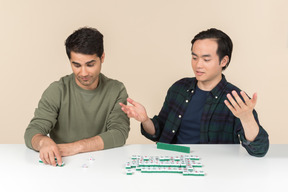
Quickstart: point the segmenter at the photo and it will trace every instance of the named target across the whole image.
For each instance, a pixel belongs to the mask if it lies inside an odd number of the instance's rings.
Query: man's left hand
[[[239,96],[235,90],[233,90],[232,93],[232,95],[231,94],[227,94],[227,96],[228,100],[223,101],[226,105],[234,115],[235,116],[242,120],[244,120],[252,116],[253,115],[252,112],[256,104],[257,100],[257,95],[258,94],[254,93],[252,99],[249,99],[249,98],[244,91],[239,92],[244,100],[244,103],[243,101]],[[234,98],[232,97],[233,94]],[[229,99],[230,103],[228,101]]]

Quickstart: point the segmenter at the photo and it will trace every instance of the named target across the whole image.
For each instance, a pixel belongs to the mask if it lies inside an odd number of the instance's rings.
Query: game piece
[[[132,175],[133,173],[134,172],[130,169],[127,169],[126,171],[126,175]]]
[[[63,161],[61,165],[60,166],[57,162],[56,165],[56,166],[61,167],[63,167],[65,164]]]
[[[198,156],[190,155],[185,155],[185,157],[184,155],[185,159],[195,160],[199,160],[200,158]]]
[[[125,169],[131,169],[131,165],[130,162],[127,162],[125,167],[127,168]]]
[[[131,159],[132,158],[133,159],[137,159],[137,156],[136,155],[132,155]]]
[[[84,168],[88,168],[88,165],[86,164],[84,164],[80,167]]]
[[[132,160],[131,164],[131,168],[136,168],[138,165],[136,160]]]
[[[183,176],[205,176],[205,174],[203,170],[188,170],[183,172]]]
[[[143,157],[144,161],[148,161],[149,159],[149,157],[147,156],[145,156]]]
[[[180,157],[179,156],[175,156],[174,159],[176,161],[180,161]]]
[[[157,149],[161,149],[175,151],[187,153],[190,153],[190,147],[176,145],[174,144],[170,144],[158,142],[157,145]]]
[[[95,161],[95,160],[91,154],[90,152],[89,161],[90,163],[91,161],[91,163]]]
[[[63,167],[65,164],[63,160],[61,165],[58,165],[57,158],[55,156],[56,166],[61,167]],[[43,163],[43,162],[39,157],[39,163]]]

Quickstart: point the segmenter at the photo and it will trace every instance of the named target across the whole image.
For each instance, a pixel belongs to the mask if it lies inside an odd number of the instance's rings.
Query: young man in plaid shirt
[[[231,60],[233,44],[229,36],[220,30],[212,28],[197,34],[192,41],[192,66],[195,76],[194,78],[184,78],[174,83],[169,89],[164,103],[159,115],[149,118],[144,107],[139,103],[129,98],[127,100],[131,105],[125,105],[121,102],[122,109],[127,115],[141,122],[141,131],[144,136],[154,141],[176,144],[239,144],[240,142],[250,155],[261,157],[267,153],[269,146],[268,134],[262,127],[259,122],[256,111],[254,109],[257,99],[257,95],[255,92],[250,100],[246,93],[237,87],[226,81],[225,77],[222,73],[228,66]]]

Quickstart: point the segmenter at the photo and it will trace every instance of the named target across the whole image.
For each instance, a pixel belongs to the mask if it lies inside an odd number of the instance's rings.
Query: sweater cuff
[[[25,131],[24,137],[25,139],[25,143],[27,147],[34,150],[32,146],[32,138],[37,134],[39,134],[46,135],[46,134],[36,129],[29,129]]]

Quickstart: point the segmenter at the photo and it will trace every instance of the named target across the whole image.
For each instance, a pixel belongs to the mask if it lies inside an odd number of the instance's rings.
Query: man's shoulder
[[[241,90],[240,88],[229,82],[227,82],[226,89],[225,90],[229,92],[232,92],[230,91],[234,90],[238,92],[242,91]]]
[[[225,95],[232,92],[234,90],[239,94],[241,90],[240,88],[229,82],[227,82],[219,89],[223,90],[220,92],[223,92],[224,96]]]
[[[73,79],[73,74],[69,74],[71,75],[67,75],[62,77],[58,80],[51,83],[47,89],[46,92],[47,90],[54,91],[58,91],[63,89],[69,85]]]
[[[100,72],[101,84],[102,82],[105,87],[111,87],[109,86],[116,87],[124,87],[124,85],[121,81],[114,79],[108,77],[101,73]]]
[[[74,77],[73,73],[62,77],[57,81],[54,82],[57,83],[60,85],[70,84],[74,78],[72,77]]]
[[[193,78],[189,77],[184,77],[186,78],[183,78],[175,82],[171,87],[172,89],[185,88],[185,89],[190,87],[194,84],[196,83],[196,79],[194,76]]]

